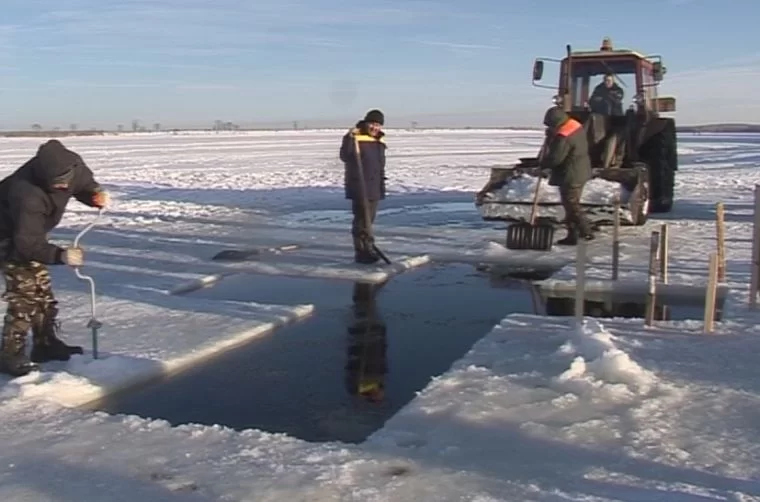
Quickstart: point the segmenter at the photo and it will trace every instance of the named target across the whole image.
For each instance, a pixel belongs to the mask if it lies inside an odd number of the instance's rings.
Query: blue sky
[[[760,95],[756,90],[760,74],[760,3],[756,0],[614,0],[577,2],[577,11],[561,22],[568,3],[558,0],[376,0],[365,2],[335,0],[2,0],[3,14],[0,20],[0,128],[27,127],[34,122],[45,126],[114,127],[137,119],[149,127],[156,121],[168,127],[210,125],[216,118],[244,124],[299,121],[304,124],[351,121],[373,106],[385,110],[388,125],[456,123],[460,125],[538,125],[544,108],[550,104],[552,92],[530,85],[531,66],[535,56],[561,57],[566,43],[594,49],[606,35],[617,45],[662,55],[669,70],[661,92],[678,97],[678,122],[687,124],[720,121],[760,121]]]

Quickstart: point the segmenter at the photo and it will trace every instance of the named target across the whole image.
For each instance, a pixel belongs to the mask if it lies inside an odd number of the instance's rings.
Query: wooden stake
[[[668,224],[662,224],[660,234],[659,254],[660,266],[660,281],[666,284],[668,283],[668,275],[669,249],[668,244],[669,240],[668,231]]]
[[[576,284],[575,307],[575,318],[578,325],[581,325],[584,316],[585,308],[585,276],[586,254],[586,242],[579,242],[576,247]]]
[[[612,252],[612,280],[617,280],[619,275],[619,264],[620,244],[619,240],[620,218],[619,212],[621,206],[619,194],[615,200],[614,213],[613,217],[614,223],[613,229]]]
[[[716,303],[716,299],[718,276],[718,253],[711,253],[710,255],[708,271],[708,278],[705,297],[704,326],[704,333],[712,333],[714,329],[714,322]]]
[[[653,324],[655,315],[656,291],[657,273],[657,263],[658,251],[660,240],[660,236],[659,232],[652,232],[650,243],[649,270],[648,287],[645,315],[645,325],[650,326]]]
[[[754,197],[754,210],[753,231],[751,278],[749,304],[751,308],[755,308],[757,304],[758,288],[760,281],[760,185],[755,184]]]
[[[718,202],[716,205],[716,232],[717,246],[718,268],[718,282],[725,282],[726,267],[725,246],[725,211],[723,202]]]
[[[668,284],[669,247],[669,234],[668,230],[669,228],[667,224],[661,224],[659,251],[660,269],[660,281],[664,284]],[[661,320],[668,320],[669,316],[667,305],[661,305]]]

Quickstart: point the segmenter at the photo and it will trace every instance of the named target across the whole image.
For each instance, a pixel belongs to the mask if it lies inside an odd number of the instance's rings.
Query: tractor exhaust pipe
[[[565,84],[565,91],[563,99],[563,105],[564,111],[569,113],[572,108],[572,92],[571,88],[572,80],[572,53],[571,44],[566,45],[567,66],[565,75],[566,79]]]

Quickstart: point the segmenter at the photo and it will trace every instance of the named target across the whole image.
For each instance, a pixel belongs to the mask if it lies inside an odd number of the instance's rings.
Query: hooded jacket
[[[62,264],[63,249],[49,242],[47,234],[59,224],[69,201],[73,197],[84,204],[94,208],[93,196],[103,190],[95,180],[92,172],[79,155],[68,149],[58,140],[51,140],[40,146],[35,156],[0,182],[0,240],[3,244],[0,256],[4,261],[23,262],[35,261],[45,264]],[[64,183],[68,188],[54,188],[57,183]]]
[[[577,187],[582,186],[591,178],[592,172],[588,143],[585,131],[580,123],[567,115],[565,111],[558,107],[553,107],[546,111],[544,122],[547,127],[547,148],[541,160],[541,168],[551,170],[549,184],[554,186],[567,187]]]

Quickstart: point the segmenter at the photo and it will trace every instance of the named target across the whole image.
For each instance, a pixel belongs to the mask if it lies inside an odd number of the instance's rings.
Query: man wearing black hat
[[[344,162],[345,168],[344,186],[346,198],[352,201],[352,210],[353,214],[352,233],[356,263],[375,264],[380,258],[375,250],[372,226],[376,215],[379,201],[385,199],[385,173],[386,153],[385,134],[382,130],[384,123],[384,114],[379,110],[370,110],[343,138],[339,158]]]
[[[82,347],[67,345],[58,338],[57,303],[53,293],[47,265],[67,264],[74,267],[83,265],[83,251],[78,248],[62,248],[49,242],[47,234],[59,224],[71,197],[91,207],[105,207],[109,201],[108,195],[94,179],[92,172],[79,155],[68,149],[58,140],[50,140],[39,147],[37,154],[13,173],[0,182],[0,263],[6,283],[6,290],[2,298],[8,303],[0,344],[0,372],[14,376],[23,376],[37,368],[36,363],[55,360],[66,361],[73,354],[83,354]],[[31,360],[25,354],[27,333],[31,327],[33,338]]]

